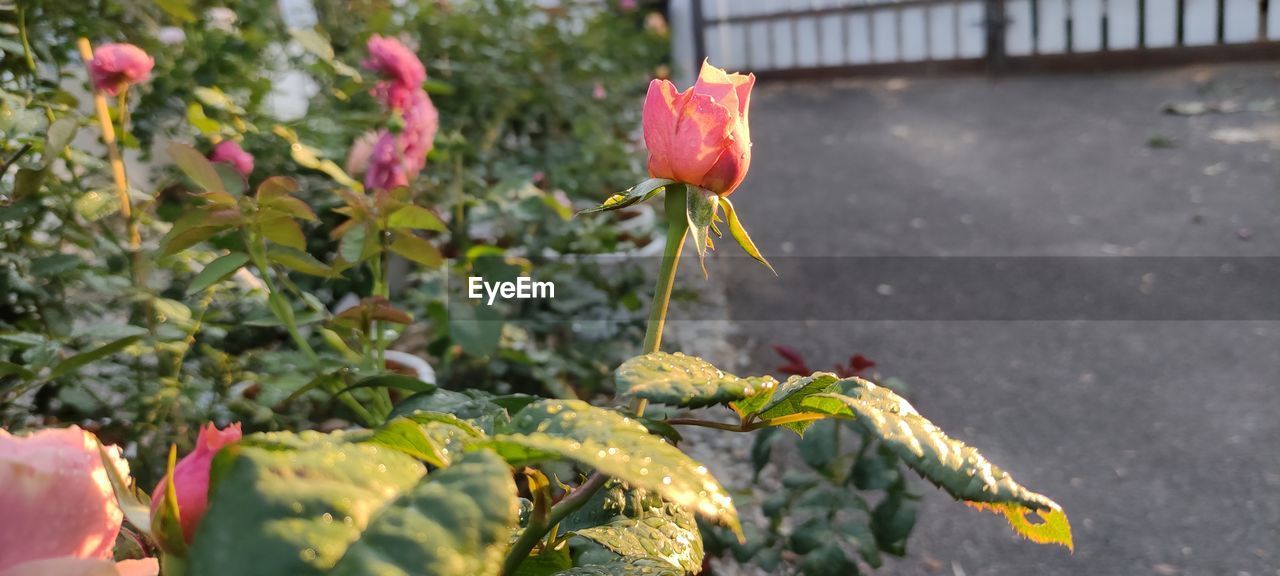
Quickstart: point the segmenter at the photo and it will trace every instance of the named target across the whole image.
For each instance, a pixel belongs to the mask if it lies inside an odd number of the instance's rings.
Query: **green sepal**
[[[768,267],[770,271],[777,275],[776,271],[772,266],[762,255],[750,237],[739,219],[731,202],[727,197],[718,197],[720,206],[724,208],[728,222],[731,235],[748,255],[759,262]]]
[[[700,265],[705,277],[708,273],[705,264],[705,256],[710,243],[709,234],[709,229],[715,217],[719,204],[715,199],[719,197],[711,191],[689,185],[687,197],[687,208],[686,215],[690,232],[693,238]]]
[[[180,519],[180,512],[178,504],[174,479],[174,472],[177,460],[177,450],[176,445],[171,445],[164,482],[163,494],[159,505],[153,512],[151,518],[151,536],[167,554],[180,557],[186,556],[187,547]]]

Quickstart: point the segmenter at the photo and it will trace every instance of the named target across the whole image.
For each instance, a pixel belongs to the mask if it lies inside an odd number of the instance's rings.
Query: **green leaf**
[[[397,231],[392,242],[388,248],[392,252],[419,264],[431,268],[439,267],[443,262],[443,257],[438,248],[427,240],[406,231]]]
[[[306,252],[285,246],[270,246],[267,251],[267,257],[270,261],[281,265],[291,270],[314,276],[325,277],[331,277],[335,274],[330,267]]]
[[[769,376],[750,378],[742,378],[723,372],[701,358],[675,353],[656,352],[627,360],[615,372],[615,382],[618,395],[638,397],[654,403],[691,408],[696,408],[742,400],[777,385],[776,380]]]
[[[57,119],[49,126],[42,155],[42,168],[48,170],[55,160],[60,156],[70,143],[78,130],[78,126],[74,118],[65,117]]]
[[[872,514],[870,527],[879,548],[890,554],[903,557],[906,552],[906,541],[915,524],[919,497],[907,492],[904,486],[899,489],[891,492],[876,507]]]
[[[421,426],[414,420],[404,417],[399,417],[391,420],[375,430],[372,436],[367,442],[393,449],[437,467],[446,467],[449,463],[439,444],[431,437],[427,435]]]
[[[487,356],[496,352],[501,338],[503,323],[502,316],[490,306],[471,306],[463,304],[451,307],[448,319],[449,337],[468,354],[476,356]]]
[[[205,192],[226,192],[222,179],[215,168],[199,151],[187,145],[172,141],[167,148],[170,157],[183,173],[195,184]]]
[[[0,360],[0,376],[14,375],[24,380],[31,380],[37,377],[35,372],[21,365],[4,360]]]
[[[261,233],[267,238],[278,245],[300,251],[306,250],[306,237],[299,224],[291,218],[278,218],[273,220],[261,223]]]
[[[202,134],[207,136],[221,133],[221,125],[216,121],[207,117],[201,104],[197,102],[192,102],[188,104],[186,117],[188,122]]]
[[[728,197],[718,197],[720,206],[724,208],[732,236],[747,254],[756,260],[768,267],[770,271],[777,275],[776,271],[771,265],[762,255],[754,243],[741,223],[733,206]]]
[[[563,400],[543,400],[527,406],[489,443],[516,466],[555,457],[571,460],[639,488],[653,491],[667,500],[738,531],[737,513],[729,496],[707,469],[676,448],[649,433],[643,425],[614,411],[598,408],[581,401]]]
[[[54,366],[50,374],[50,378],[58,378],[72,373],[90,363],[101,358],[120,352],[141,339],[141,336],[129,336],[115,340],[97,348],[71,356]]]
[[[705,257],[709,243],[708,230],[715,216],[718,203],[716,194],[708,190],[689,185],[687,196],[687,211],[686,215],[689,227],[689,231],[693,238],[695,247],[704,276],[708,274],[705,264]]]
[[[342,433],[324,434],[309,432],[254,434],[220,451],[213,464],[211,500],[189,555],[187,573],[191,576],[276,576],[284,574],[295,576],[330,574],[337,564],[356,560],[343,558],[377,518],[379,538],[388,538],[384,516],[398,499],[411,492],[425,473],[423,465],[408,455],[367,443],[350,441],[361,437]],[[435,549],[438,544],[423,538],[417,546]],[[413,569],[392,574],[415,573]],[[372,569],[365,573],[382,573]]]
[[[654,511],[649,511],[638,517],[619,517],[605,524],[573,531],[573,535],[591,540],[619,555],[631,559],[646,559],[664,563],[669,567],[690,574],[701,573],[703,557],[703,543],[696,521],[692,515],[675,506],[668,506]]]
[[[807,428],[814,422],[813,418],[805,420],[806,415],[822,413],[818,411],[810,409],[803,404],[804,399],[812,395],[836,390],[838,379],[833,373],[816,373],[808,377],[792,376],[774,390],[770,400],[761,407],[756,417],[765,422],[778,421],[773,425],[781,425],[802,436]]]
[[[441,220],[432,212],[426,208],[414,205],[407,205],[392,213],[388,220],[388,226],[393,229],[416,229],[446,232],[447,228]]]
[[[197,293],[229,277],[251,259],[246,253],[234,252],[218,258],[208,264],[192,281],[187,290],[188,295]]]
[[[352,264],[356,264],[362,261],[368,251],[366,247],[367,243],[368,229],[366,225],[362,225],[351,228],[340,240],[338,251],[340,256],[347,262]]]
[[[860,572],[856,564],[837,543],[832,542],[806,554],[800,564],[800,573],[810,576],[857,576]]]
[[[1014,481],[1010,475],[994,465],[975,449],[949,437],[939,428],[916,412],[908,402],[890,390],[859,378],[851,378],[841,382],[843,393],[821,393],[803,400],[805,407],[849,419],[880,441],[925,478],[954,497],[977,508],[1003,514],[1016,532],[1037,543],[1056,543],[1072,549],[1073,545],[1068,519],[1060,506],[1045,496],[1032,492]],[[1039,516],[1039,524],[1028,521],[1027,514]]]
[[[60,275],[65,272],[78,268],[84,261],[78,256],[71,254],[56,254],[54,255],[32,259],[28,271],[32,276],[41,277],[51,277]]]
[[[422,482],[383,508],[333,569],[332,575],[366,576],[372,574],[403,576],[426,574],[437,576],[496,576],[500,572],[512,528],[516,525],[518,509],[515,486],[508,465],[490,452],[477,452],[466,455],[449,468],[433,473]]]
[[[397,405],[391,416],[416,416],[423,413],[447,413],[471,424],[486,434],[491,433],[497,425],[503,425],[510,421],[508,409],[494,402],[493,398],[486,393],[475,390],[460,392],[440,389],[430,393],[416,394],[406,399]]]
[[[578,215],[621,209],[639,203],[646,202],[658,194],[667,186],[676,183],[674,180],[654,178],[650,178],[623,192],[612,195],[599,206],[581,211]]]

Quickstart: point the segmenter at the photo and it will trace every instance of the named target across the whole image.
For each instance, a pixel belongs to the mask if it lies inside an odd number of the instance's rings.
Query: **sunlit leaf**
[[[407,205],[392,213],[388,219],[388,226],[393,229],[416,229],[446,232],[447,228],[444,224],[434,213],[427,209],[416,205]]]
[[[676,448],[649,433],[643,425],[616,412],[592,406],[584,402],[568,400],[542,400],[527,407],[514,417],[511,424],[497,433],[490,444],[516,466],[546,459],[549,455],[574,461],[636,487],[652,491],[669,501],[736,530],[738,526],[737,513],[729,496],[707,469]]]
[[[427,240],[406,231],[399,231],[394,234],[392,242],[387,248],[392,252],[424,266],[431,268],[439,267],[443,262],[443,257],[438,248]]]
[[[332,268],[305,252],[290,247],[277,245],[268,248],[267,255],[268,260],[281,265],[291,270],[314,276],[329,277],[334,273]]]
[[[656,352],[627,360],[615,372],[615,384],[618,395],[642,398],[654,403],[695,408],[741,400],[778,384],[772,377],[742,378],[723,372],[701,358],[677,353]]]
[[[825,393],[812,396],[803,401],[806,407],[852,420],[894,452],[910,467],[954,497],[978,508],[1004,514],[1016,532],[1036,542],[1060,544],[1069,548],[1073,547],[1070,527],[1065,514],[1055,502],[1020,485],[1008,474],[991,463],[977,450],[947,436],[943,431],[916,412],[908,402],[888,389],[858,378],[841,381],[842,393]],[[1037,524],[1027,520],[1029,513],[1039,517]]]

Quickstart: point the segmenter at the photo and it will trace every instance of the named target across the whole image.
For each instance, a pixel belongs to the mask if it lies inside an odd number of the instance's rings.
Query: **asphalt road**
[[[779,279],[747,267],[722,266],[736,342],[746,352],[748,373],[767,371],[779,363],[768,345],[782,342],[803,351],[820,368],[860,352],[878,361],[880,372],[908,381],[914,406],[957,438],[974,445],[1021,482],[1063,504],[1075,528],[1076,552],[1021,541],[995,516],[970,510],[921,482],[925,503],[906,558],[886,566],[880,574],[1029,575],[1280,575],[1280,323],[1276,319],[1179,321],[1177,310],[1156,319],[1045,320],[1031,312],[1014,320],[852,319],[799,307],[808,286],[847,286],[850,293],[869,288],[854,257],[1209,257],[1280,256],[1280,195],[1274,158],[1280,153],[1280,119],[1270,98],[1280,96],[1279,66],[1242,65],[1085,76],[1040,76],[1003,79],[955,78],[767,84],[758,86],[752,109],[753,161],[750,177],[732,199],[763,252],[779,260],[822,257],[823,266],[808,266],[803,279]],[[1164,104],[1183,101],[1222,105],[1231,113],[1163,114]],[[1191,292],[1175,298],[1188,312],[1212,297]],[[990,291],[1026,289],[992,282]],[[877,284],[875,291],[888,300],[897,295]]]

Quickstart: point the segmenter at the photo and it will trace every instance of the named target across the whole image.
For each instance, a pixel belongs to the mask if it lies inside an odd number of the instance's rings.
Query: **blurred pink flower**
[[[385,131],[380,132],[368,157],[365,185],[369,190],[387,190],[406,185],[419,174],[425,166],[427,154],[433,149],[435,136],[438,130],[438,113],[426,92],[420,89],[412,94],[411,102],[403,116],[403,127],[398,134]]]
[[[635,10],[638,6],[638,0],[619,0],[619,6],[622,10],[627,11],[631,11]]]
[[[366,68],[379,74],[382,78],[373,89],[372,94],[390,108],[398,110],[404,109],[412,105],[415,98],[415,92],[421,90],[426,77],[425,67],[417,56],[397,39],[374,34],[367,43],[369,57],[361,64]]]
[[[241,426],[238,422],[220,430],[211,423],[200,430],[195,449],[180,460],[176,465],[174,472],[174,483],[177,493],[178,510],[185,540],[190,543],[197,527],[207,508],[210,466],[214,457],[221,448],[239,441],[242,436]],[[165,496],[165,481],[161,480],[152,493],[152,511],[153,515]]]
[[[110,559],[123,518],[98,449],[99,443],[94,435],[75,426],[63,429],[45,429],[26,436],[14,436],[0,428],[0,572],[29,561],[65,557],[92,559]],[[121,456],[118,448],[112,447],[107,450],[116,469],[123,476],[128,476],[128,464]]]
[[[535,171],[532,175],[531,179],[534,184],[541,184],[545,179],[545,172],[541,171]]]
[[[89,64],[89,70],[94,88],[107,94],[114,96],[129,85],[145,81],[154,66],[154,60],[143,50],[131,44],[112,44],[104,44],[98,48]]]
[[[379,132],[369,131],[357,138],[349,150],[345,166],[347,174],[353,176],[358,176],[365,173],[368,167],[373,149],[379,138]]]
[[[365,175],[365,187],[370,190],[388,190],[407,185],[409,180],[405,170],[404,153],[397,136],[385,130],[380,132],[369,157],[367,171]]]
[[[0,572],[1,576],[159,576],[159,563],[154,557],[138,560],[125,560],[115,563],[109,560],[92,559],[64,558],[38,560],[28,562]]]
[[[607,92],[605,87],[601,82],[596,82],[593,88],[593,98],[597,100],[604,100],[607,96]]]
[[[214,146],[208,157],[211,162],[230,164],[238,173],[247,178],[254,169],[254,157],[248,153],[236,142],[232,140],[223,140]]]

